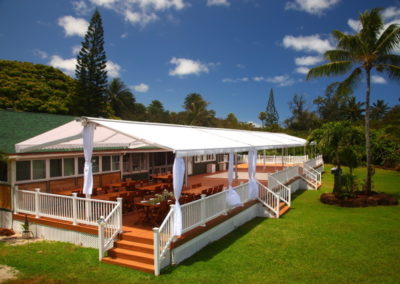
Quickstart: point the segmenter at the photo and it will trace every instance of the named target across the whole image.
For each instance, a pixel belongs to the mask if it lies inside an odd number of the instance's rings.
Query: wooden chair
[[[212,195],[213,193],[213,188],[211,187],[207,189],[207,195]]]
[[[154,224],[154,225],[159,226],[162,222],[167,214],[168,214],[169,206],[167,201],[161,201],[159,206],[154,208],[151,212],[150,216],[151,220]]]

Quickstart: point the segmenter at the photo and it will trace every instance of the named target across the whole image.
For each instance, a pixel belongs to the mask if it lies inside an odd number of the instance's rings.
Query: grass
[[[160,282],[195,283],[236,283],[240,282],[253,283],[356,283],[398,283],[400,276],[398,265],[400,250],[400,206],[359,208],[344,208],[321,204],[318,199],[321,193],[331,191],[333,183],[332,174],[325,173],[322,188],[318,191],[304,191],[295,196],[291,210],[280,219],[267,219],[257,218],[247,223],[222,239],[208,246],[195,255],[178,266],[166,269],[159,277],[103,263],[97,262],[97,251],[64,243],[34,243],[17,247],[13,247],[0,243],[0,264],[6,264],[14,267],[20,271],[19,280],[31,283],[90,283],[94,282],[103,283],[119,282],[140,283]],[[400,173],[378,169],[374,178],[375,191],[383,191],[400,198]],[[360,169],[355,172],[360,178],[366,170]]]

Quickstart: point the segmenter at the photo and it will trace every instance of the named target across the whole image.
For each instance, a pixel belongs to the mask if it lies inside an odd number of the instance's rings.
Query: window
[[[214,154],[208,154],[210,155],[206,155],[194,156],[196,157],[194,159],[195,163],[207,162],[211,161],[215,161],[216,159],[216,155]]]
[[[62,176],[62,159],[50,159],[50,177],[58,177]]]
[[[102,156],[102,171],[110,171],[111,169],[111,157],[109,156]]]
[[[92,157],[92,172],[95,173],[99,172],[99,156],[96,156]]]
[[[83,174],[84,172],[84,165],[85,161],[83,157],[78,157],[78,174]]]
[[[115,171],[120,170],[120,156],[118,155],[113,155],[112,158],[112,170]]]
[[[34,180],[47,178],[46,177],[46,161],[44,160],[33,160],[32,163],[32,168],[33,178]]]
[[[8,181],[7,170],[7,162],[5,161],[0,161],[0,181],[8,182],[6,181]]]
[[[17,161],[16,164],[16,179],[17,181],[26,180],[30,180],[31,178],[31,161]]]
[[[73,158],[64,158],[63,160],[64,168],[63,170],[64,176],[68,176],[75,175],[75,159]]]

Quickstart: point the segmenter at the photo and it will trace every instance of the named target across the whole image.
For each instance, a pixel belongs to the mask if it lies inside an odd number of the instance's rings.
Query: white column
[[[236,207],[242,204],[240,197],[236,191],[232,189],[232,185],[233,175],[234,154],[232,152],[230,153],[229,154],[228,175],[228,188],[226,201],[229,207]]]
[[[83,134],[84,155],[85,159],[84,170],[84,174],[83,193],[86,194],[92,194],[93,184],[92,161],[93,144],[93,140],[95,125],[91,123],[84,125]]]
[[[174,235],[179,237],[182,233],[182,217],[181,208],[179,203],[179,199],[181,195],[182,188],[185,174],[185,162],[183,158],[175,157],[174,163],[173,166],[173,186],[174,194],[176,201],[174,208]]]

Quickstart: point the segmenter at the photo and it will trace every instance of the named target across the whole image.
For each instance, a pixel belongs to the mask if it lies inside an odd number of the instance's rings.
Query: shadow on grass
[[[192,256],[180,263],[176,266],[171,266],[166,268],[162,270],[162,274],[169,274],[171,273],[180,266],[189,266],[197,262],[205,262],[211,259],[216,255],[220,253],[251,231],[263,222],[269,219],[257,217],[238,227],[233,231],[220,239],[214,242],[210,243],[203,248]]]
[[[291,194],[291,201],[293,201],[305,192],[308,190],[305,189],[300,189],[295,192]]]

